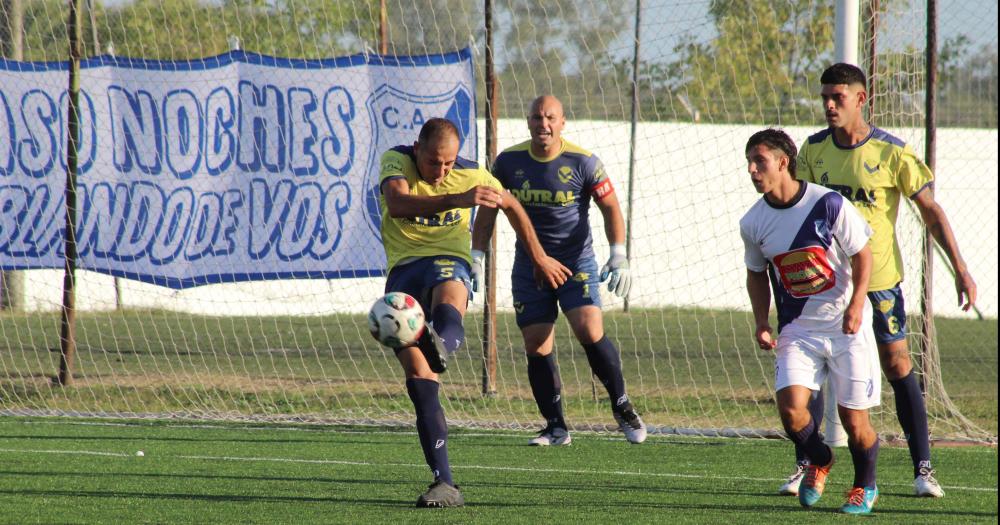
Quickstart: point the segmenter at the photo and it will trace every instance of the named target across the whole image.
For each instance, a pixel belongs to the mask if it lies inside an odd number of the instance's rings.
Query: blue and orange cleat
[[[799,490],[799,500],[801,505],[807,508],[811,507],[818,502],[824,491],[826,479],[834,463],[832,456],[830,462],[824,466],[819,466],[810,464],[806,468],[806,473]]]
[[[847,500],[840,510],[842,513],[856,515],[870,514],[878,498],[878,491],[877,487],[868,488],[854,487],[847,493]]]

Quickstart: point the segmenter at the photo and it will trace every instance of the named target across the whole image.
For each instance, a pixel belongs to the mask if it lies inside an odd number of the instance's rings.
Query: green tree
[[[829,0],[795,0],[785,1],[761,0],[712,0],[709,11],[718,35],[707,41],[700,41],[695,35],[687,35],[675,51],[679,57],[664,70],[670,76],[664,79],[671,92],[682,95],[699,111],[703,120],[715,122],[754,122],[786,125],[815,119],[814,89],[823,67],[828,63],[832,50],[833,2]]]
[[[997,128],[998,92],[998,60],[996,47],[985,45],[973,53],[969,38],[963,34],[944,41],[939,56],[938,125],[944,127],[978,127]]]
[[[388,26],[388,53],[400,55],[429,54],[444,53],[471,46],[482,48],[485,36],[484,13],[484,3],[480,1],[456,0],[423,0],[419,2],[408,0],[388,0],[387,4]],[[378,50],[377,45],[373,44],[372,48]]]
[[[85,16],[83,29],[85,56],[102,55],[110,44],[116,55],[149,59],[182,60],[214,56],[230,50],[230,37],[238,38],[241,49],[274,56],[300,58],[323,58],[361,52],[363,42],[374,40],[378,21],[377,0],[357,0],[350,2],[330,2],[326,0],[224,0],[218,3],[199,0],[138,0],[108,7],[94,0],[93,26],[90,16]],[[68,11],[64,0],[33,0],[24,4],[25,60],[40,61],[66,60],[66,23]],[[94,49],[92,28],[97,27],[96,39],[102,49]]]
[[[563,100],[568,118],[622,120],[628,113],[628,107],[621,104],[630,98],[629,84],[623,84],[609,55],[610,46],[622,32],[632,32],[633,2],[588,3],[584,10],[578,1],[562,0],[539,2],[532,0],[507,0],[494,17],[502,27],[497,37],[498,57],[498,71],[503,97],[499,102],[500,115],[506,117],[525,117],[527,104],[538,95],[550,92]]]
[[[68,20],[68,10],[63,2],[56,0],[39,0],[23,2],[24,61],[55,61],[66,60],[68,56],[68,41],[66,24]],[[85,22],[85,34],[89,34],[90,29],[89,22]]]
[[[498,114],[503,118],[524,116],[527,104],[539,94],[552,93],[563,99],[570,118],[622,119],[627,112],[620,102],[629,98],[629,84],[622,84],[609,55],[609,47],[622,30],[631,32],[632,2],[595,2],[582,9],[579,0],[499,0],[494,3],[494,53],[499,84]],[[476,50],[477,78],[482,86],[485,43],[485,15],[483,2],[463,0],[388,0],[389,54],[418,54],[447,52],[473,45]],[[479,107],[485,109],[485,89],[479,89]]]

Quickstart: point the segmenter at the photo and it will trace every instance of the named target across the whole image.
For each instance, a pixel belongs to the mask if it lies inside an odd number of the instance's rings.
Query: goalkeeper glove
[[[623,298],[628,295],[631,285],[631,279],[625,246],[620,244],[612,244],[610,247],[610,255],[608,261],[601,269],[600,278],[600,282],[608,281],[607,287],[608,291],[613,293],[619,297]]]
[[[474,294],[479,292],[482,287],[482,282],[484,278],[484,272],[485,252],[480,250],[472,249],[471,252],[472,264],[471,269],[472,287],[472,291]]]

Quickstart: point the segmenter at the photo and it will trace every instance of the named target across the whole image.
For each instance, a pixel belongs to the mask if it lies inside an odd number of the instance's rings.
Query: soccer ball
[[[368,318],[369,330],[373,337],[383,345],[390,348],[398,348],[415,345],[425,328],[425,318],[423,310],[415,298],[405,293],[399,292],[391,292],[375,301],[369,312]]]

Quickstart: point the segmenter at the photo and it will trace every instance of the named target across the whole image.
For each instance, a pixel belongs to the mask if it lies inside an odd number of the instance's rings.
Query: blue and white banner
[[[77,198],[78,267],[179,289],[209,283],[286,278],[343,278],[384,274],[386,260],[380,243],[377,189],[379,155],[391,146],[414,143],[421,124],[431,117],[450,117],[463,132],[461,156],[477,159],[474,80],[471,52],[467,49],[452,54],[405,57],[362,55],[325,60],[287,60],[240,52],[195,61],[173,62],[97,57],[81,64],[81,122]],[[63,267],[65,216],[67,63],[25,63],[0,60],[0,267],[6,270]]]

